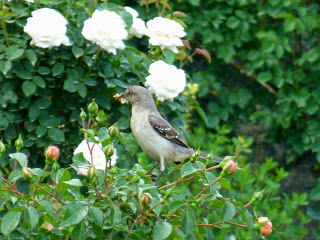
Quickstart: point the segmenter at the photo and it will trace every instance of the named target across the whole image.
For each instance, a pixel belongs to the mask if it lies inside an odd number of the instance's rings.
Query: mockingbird
[[[158,182],[165,168],[165,163],[170,162],[180,162],[191,157],[195,154],[196,150],[188,146],[185,140],[160,114],[157,109],[151,94],[146,88],[139,86],[131,86],[122,95],[116,94],[114,97],[124,103],[126,98],[132,105],[132,114],[130,122],[131,129],[135,138],[142,149],[145,152],[157,162],[147,174],[148,174],[156,167],[160,164],[160,173],[157,180]],[[217,157],[211,159],[217,162],[221,162],[223,160]],[[201,157],[206,157],[206,154],[201,154]]]

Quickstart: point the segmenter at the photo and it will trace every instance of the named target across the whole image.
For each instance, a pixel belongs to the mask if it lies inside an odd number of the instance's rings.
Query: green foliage
[[[146,21],[159,14],[173,19],[185,26],[191,50],[187,46],[177,54],[149,46],[145,38],[126,40],[127,48],[113,56],[82,37],[81,31],[84,21],[97,9],[112,9],[119,12],[129,30],[132,26],[133,20],[130,14],[119,9],[116,4],[123,5],[128,1],[116,1],[106,4],[98,4],[94,1],[56,1],[40,0],[33,3],[14,1],[1,1],[0,58],[0,138],[6,145],[5,153],[0,152],[0,202],[1,238],[14,239],[41,239],[45,236],[50,239],[103,239],[107,236],[114,239],[231,239],[235,236],[239,239],[257,239],[259,234],[252,229],[256,217],[252,209],[244,204],[250,201],[255,193],[265,189],[266,198],[253,205],[258,216],[269,216],[276,230],[269,239],[302,239],[307,233],[305,226],[310,220],[300,208],[308,204],[306,194],[280,194],[281,181],[288,176],[287,172],[270,159],[261,165],[251,164],[231,177],[219,178],[219,170],[205,171],[207,160],[193,159],[183,165],[171,166],[157,188],[144,175],[151,166],[144,153],[136,154],[139,148],[129,131],[130,107],[114,101],[113,95],[132,85],[143,84],[152,60],[164,59],[169,64],[177,62],[189,72],[187,90],[173,101],[157,102],[160,112],[187,138],[190,145],[218,156],[235,155],[242,168],[245,162],[244,154],[251,154],[252,138],[234,137],[239,126],[244,123],[262,124],[268,131],[268,142],[286,143],[287,163],[310,151],[320,160],[319,91],[320,60],[319,49],[319,3],[315,1],[259,1],[252,0],[211,1],[186,0],[165,1],[155,4],[148,1],[129,1]],[[54,8],[64,15],[68,22],[67,33],[72,45],[44,49],[30,45],[30,37],[22,30],[32,11],[43,7]],[[106,172],[99,170],[90,178],[76,176],[77,166],[88,162],[80,155],[73,156],[73,151],[83,139],[83,133],[93,142],[99,143],[93,137],[98,136],[104,147],[113,142],[117,149],[118,163]],[[44,149],[51,144],[60,145],[62,152],[59,162],[50,167],[42,157]],[[90,121],[81,122],[79,111],[93,99],[98,103],[99,111]],[[318,221],[319,207],[315,204],[308,207],[308,217]],[[115,139],[109,136],[107,128],[115,123],[122,132]],[[30,166],[33,175],[32,180],[26,182],[22,168]],[[318,203],[319,182],[310,194],[310,200]],[[18,150],[14,142],[21,133],[24,147]],[[313,235],[319,238],[319,231],[314,231]],[[69,167],[72,157],[74,163]]]

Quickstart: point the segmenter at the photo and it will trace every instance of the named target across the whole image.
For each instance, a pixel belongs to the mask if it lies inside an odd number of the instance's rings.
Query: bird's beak
[[[114,99],[120,101],[121,104],[127,103],[126,94],[126,92],[125,92],[121,94],[116,93],[113,97],[116,98]]]

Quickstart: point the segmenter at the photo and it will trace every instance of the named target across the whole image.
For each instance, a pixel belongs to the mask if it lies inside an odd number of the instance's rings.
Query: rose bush
[[[148,13],[142,2],[132,6],[144,20],[155,20],[155,12],[162,18],[156,25],[149,24],[149,31],[153,31],[155,35],[144,36],[140,39],[128,38],[135,28],[136,13],[126,11],[121,1],[107,4],[84,0],[76,1],[70,0],[54,1],[38,0],[33,4],[23,1],[1,1],[0,58],[0,135],[5,147],[1,147],[0,174],[2,181],[0,185],[0,237],[15,239],[49,238],[56,239],[67,238],[82,239],[105,238],[134,239],[153,238],[157,239],[174,238],[181,239],[210,237],[233,238],[232,234],[257,237],[260,232],[253,232],[253,226],[257,220],[252,214],[252,206],[258,213],[261,206],[258,202],[251,186],[254,181],[260,184],[254,189],[260,192],[265,186],[265,180],[248,178],[244,189],[237,193],[234,178],[246,171],[237,171],[231,176],[219,176],[221,166],[214,166],[210,160],[193,158],[183,165],[170,165],[158,188],[152,185],[152,179],[144,175],[153,163],[139,149],[129,130],[130,107],[117,103],[112,96],[132,85],[145,85],[147,76],[160,81],[153,83],[155,96],[160,92],[158,106],[162,114],[197,148],[205,135],[206,144],[200,148],[221,156],[231,154],[241,161],[249,151],[250,139],[230,137],[228,128],[222,126],[214,130],[214,137],[209,141],[208,129],[212,129],[213,117],[203,110],[208,104],[200,104],[199,97],[206,90],[205,79],[188,78],[188,85],[180,67],[190,76],[191,66],[203,70],[207,65],[198,66],[198,54],[202,55],[210,62],[209,51],[197,48],[193,51],[193,46],[202,46],[200,42],[194,44],[185,40],[182,47],[182,38],[192,38],[185,34],[181,17],[187,16],[181,12],[172,12],[164,2],[151,4],[152,10]],[[70,47],[63,44],[46,48],[30,45],[30,36],[23,31],[34,10],[48,8],[60,13],[67,22],[65,36],[69,39]],[[91,151],[88,162],[83,153],[73,155],[74,151],[85,137],[88,152],[92,145],[94,150],[100,143],[105,155],[105,167],[109,162],[114,145],[117,150],[117,163],[110,168],[96,169],[94,165],[89,166],[95,154]],[[148,72],[160,59],[177,80],[165,75],[170,81]],[[42,151],[52,144],[60,147],[59,161],[46,161]],[[276,181],[268,179],[266,194],[271,197],[276,194],[270,186]],[[88,167],[87,176],[78,176],[77,172],[80,166]],[[206,132],[190,137],[197,130],[197,126],[202,126]],[[94,97],[96,103],[85,107]],[[98,21],[93,21],[94,13],[99,16]],[[282,221],[282,228],[289,229],[284,223],[288,219]],[[117,130],[109,127],[117,122]],[[302,202],[299,196],[292,202]],[[91,28],[84,28],[88,21]],[[220,94],[224,99],[229,94]],[[159,22],[170,25],[160,26]],[[259,198],[263,202],[271,200]],[[222,232],[217,226],[227,230]],[[283,214],[290,212],[283,210]]]

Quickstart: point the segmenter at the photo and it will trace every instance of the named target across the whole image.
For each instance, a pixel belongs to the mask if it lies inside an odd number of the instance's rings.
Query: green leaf
[[[73,186],[83,186],[81,181],[78,179],[72,179],[68,181],[62,181],[63,183]]]
[[[228,179],[222,178],[219,180],[220,185],[229,191],[231,191],[231,183]]]
[[[71,238],[75,240],[83,240],[87,239],[88,234],[87,233],[87,227],[85,223],[85,221],[81,221],[80,223],[75,226],[71,233]]]
[[[19,223],[21,214],[17,211],[14,211],[7,213],[3,218],[1,222],[1,229],[2,233],[6,236],[12,231],[16,228]]]
[[[257,80],[262,83],[264,83],[270,80],[271,80],[272,76],[270,72],[260,72],[257,76]]]
[[[82,98],[85,98],[87,94],[87,90],[85,85],[83,84],[85,83],[79,83],[76,85],[77,91]]]
[[[119,207],[114,207],[116,208],[112,208],[110,212],[110,216],[109,214],[111,224],[114,225],[117,223],[121,222],[121,212]]]
[[[11,69],[12,65],[11,61],[1,61],[0,64],[0,70],[5,76],[10,69]]]
[[[90,217],[94,223],[98,225],[100,227],[104,226],[103,225],[104,220],[103,211],[100,209],[96,207],[90,207]]]
[[[95,135],[95,134],[94,130],[90,129],[79,129],[84,133],[85,133],[90,137],[94,137]]]
[[[45,88],[46,86],[46,84],[44,80],[39,76],[33,76],[32,81],[33,79],[33,81],[37,86],[41,88]]]
[[[23,55],[24,51],[23,49],[20,49],[15,46],[11,46],[9,47],[8,47],[6,51],[7,59],[11,61],[18,58]]]
[[[307,212],[307,214],[311,219],[316,220],[320,220],[320,207],[316,205],[314,206],[312,206],[308,207]]]
[[[153,240],[162,240],[166,238],[171,234],[172,230],[172,226],[167,222],[161,219],[157,221],[153,230]]]
[[[77,58],[81,57],[84,53],[84,50],[81,48],[79,48],[74,45],[72,48],[72,52],[76,58]]]
[[[196,220],[194,216],[192,215],[190,211],[185,211],[182,221],[181,225],[181,229],[185,234],[186,235],[192,234],[193,232],[196,228]]]
[[[236,211],[235,207],[232,203],[228,202],[225,202],[227,203],[223,206],[222,211],[222,219],[223,221],[227,221],[231,220],[234,216]]]
[[[29,49],[25,51],[26,55],[27,58],[34,67],[37,61],[37,56],[35,52],[31,49]]]
[[[286,20],[285,18],[284,25],[284,31],[286,32],[290,32],[294,30],[296,25],[296,22],[294,18],[287,18]]]
[[[39,203],[48,215],[53,218],[54,217],[53,204],[48,201],[44,200],[41,200]]]
[[[233,16],[232,16],[229,18],[228,19],[226,24],[228,28],[229,26],[229,28],[233,29],[239,26],[240,22],[240,21],[237,17]]]
[[[9,182],[14,182],[21,178],[22,178],[22,171],[20,170],[14,170],[11,172],[10,173],[7,180]]]
[[[139,148],[139,146],[136,141],[134,137],[130,134],[124,133],[122,133],[124,144],[125,149],[129,152],[130,156],[132,156],[136,153]]]
[[[22,69],[18,69],[16,72],[16,74],[19,78],[27,80],[32,79],[32,73],[29,71],[24,70]]]
[[[72,93],[76,92],[77,89],[76,84],[75,84],[70,80],[65,80],[64,83],[63,89],[67,91]]]
[[[28,109],[28,114],[29,118],[31,121],[32,122],[33,122],[38,118],[40,113],[40,109],[35,105],[31,105]]]
[[[39,138],[45,135],[47,131],[47,128],[42,125],[38,125],[40,126],[37,126],[35,131],[37,135],[38,139]]]
[[[192,163],[186,163],[185,165],[184,163],[181,169],[181,178],[182,178],[193,173],[197,171],[198,170],[194,167]]]
[[[121,11],[120,13],[119,11],[119,14],[125,23],[129,31],[131,28],[133,23],[133,19],[131,14],[129,12],[125,11]]]
[[[65,142],[65,137],[63,131],[59,130],[61,129],[51,128],[53,129],[49,129],[48,132],[48,136],[51,140],[59,142]]]
[[[28,161],[27,156],[23,153],[13,153],[9,155],[11,158],[16,160],[20,163],[21,167],[26,167],[28,165]]]
[[[23,92],[27,97],[33,95],[35,92],[37,87],[36,86],[33,82],[29,81],[24,81],[22,85],[22,90]]]
[[[196,106],[195,108],[199,115],[206,125],[208,125],[208,122],[207,117],[205,112],[200,106]]]
[[[163,53],[165,57],[166,61],[168,64],[172,64],[174,62],[175,58],[175,54],[170,50],[164,50]]]
[[[39,218],[39,215],[36,209],[32,207],[29,207],[25,209],[24,214],[24,219],[25,221],[30,227],[32,229],[35,227],[38,222]]]
[[[87,216],[88,212],[88,207],[78,202],[73,202],[69,204],[68,204],[66,213],[64,217],[64,220],[60,226],[60,227],[64,228],[69,226],[74,225],[78,223],[84,219]]]
[[[57,63],[53,66],[52,70],[52,74],[53,76],[57,76],[61,74],[62,72],[63,74],[64,69],[64,65],[61,63]]]

